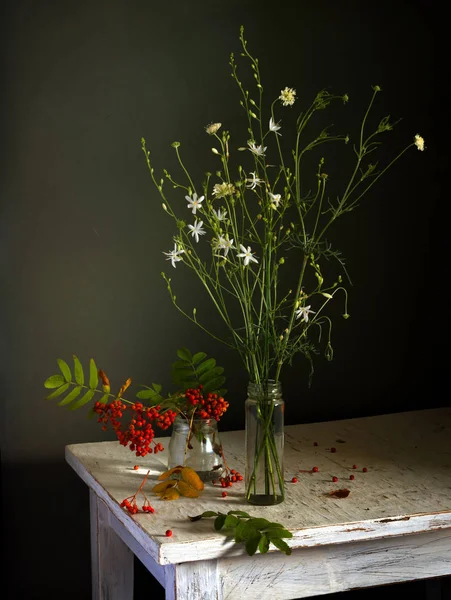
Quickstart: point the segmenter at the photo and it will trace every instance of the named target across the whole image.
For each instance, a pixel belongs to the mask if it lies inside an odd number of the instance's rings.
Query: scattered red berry
[[[171,537],[173,533],[172,530],[168,529],[165,533],[166,537]]]
[[[222,493],[222,497],[227,497],[228,493],[227,495],[227,492],[223,491]]]
[[[216,480],[213,479],[212,482],[213,485],[216,484]]]
[[[318,442],[315,441],[313,444],[316,448],[318,446]]]
[[[357,469],[357,465],[355,463],[352,468],[355,469]]]
[[[350,476],[350,480],[354,480],[355,478],[355,477],[352,473]]]
[[[138,470],[139,468],[138,464],[137,466],[136,464],[133,468],[134,470]]]
[[[368,471],[367,467],[365,467],[361,470],[364,472],[367,472]]]
[[[336,452],[336,448],[334,447],[332,447],[331,450],[332,453],[335,453]]]
[[[298,481],[299,480],[295,477],[293,477],[291,481],[293,483],[297,483]]]
[[[317,470],[319,470],[317,466],[315,466],[312,468],[312,472],[315,473],[319,471]]]
[[[337,482],[338,482],[338,477],[334,476],[333,475],[332,480],[334,483]]]

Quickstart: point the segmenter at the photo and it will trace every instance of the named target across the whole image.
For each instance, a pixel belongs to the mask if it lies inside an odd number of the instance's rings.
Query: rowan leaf
[[[226,517],[227,516],[223,514],[219,514],[221,515],[217,516],[214,522],[214,528],[217,532],[218,531],[223,527]]]
[[[154,486],[151,491],[156,494],[159,494],[164,492],[169,488],[176,486],[177,482],[177,480],[166,480]]]
[[[205,359],[207,355],[205,352],[199,352],[195,354],[192,359],[192,363],[195,365]]]
[[[270,541],[269,540],[264,533],[263,535],[262,533],[258,546],[258,548],[261,554],[264,554],[268,552],[269,546]]]
[[[65,383],[65,381],[63,376],[59,374],[56,374],[51,376],[44,382],[44,386],[48,389],[51,389],[59,387]]]
[[[196,521],[197,521],[203,518],[215,517],[219,515],[219,513],[212,511],[205,511],[205,512],[199,515],[191,517],[192,516],[188,516],[189,520],[193,522]]]
[[[203,384],[204,384],[220,375],[224,372],[224,368],[222,367],[218,367],[218,366],[204,373],[199,377],[199,381]]]
[[[216,360],[213,358],[209,358],[200,364],[196,369],[197,375],[199,376],[208,371],[212,369],[216,366]]]
[[[69,404],[79,396],[82,390],[82,386],[77,386],[63,399],[58,403],[58,406],[63,406]]]
[[[66,382],[71,382],[72,378],[71,370],[70,369],[67,363],[62,359],[57,359],[57,362]]]
[[[255,554],[260,542],[261,536],[260,532],[255,534],[255,535],[245,541],[245,546],[247,554],[251,556]]]
[[[190,351],[186,348],[181,348],[177,350],[177,356],[183,360],[187,362],[191,362],[192,358],[192,355]]]
[[[224,528],[235,528],[240,522],[240,521],[236,516],[232,515],[227,515],[227,516],[224,523]]]
[[[208,393],[213,392],[217,390],[223,385],[226,380],[225,377],[221,376],[213,379],[209,381],[204,385],[203,390],[204,393]]]
[[[158,478],[158,480],[164,480],[170,477],[171,475],[175,473],[179,473],[182,471],[183,467],[181,465],[170,469],[170,470],[167,471],[162,473]]]
[[[95,390],[97,388],[98,382],[98,370],[95,362],[93,358],[91,358],[90,361],[90,369],[89,386],[91,390]]]
[[[76,355],[73,355],[74,364],[75,380],[78,385],[84,385],[84,373],[82,365],[80,361]]]
[[[187,483],[193,488],[198,491],[202,491],[204,488],[204,484],[200,478],[196,471],[189,467],[183,467],[181,471],[181,475],[183,480]]]
[[[273,538],[275,539],[271,539],[271,543],[287,555],[291,555],[291,549],[287,544],[286,542],[279,538]]]
[[[161,500],[167,500],[169,501],[179,499],[180,495],[179,491],[174,487],[172,487],[167,490],[167,491],[160,495]]]
[[[199,492],[197,491],[187,483],[185,481],[179,480],[177,483],[177,488],[181,495],[187,497],[199,497]]]
[[[57,397],[61,395],[66,392],[70,385],[69,383],[65,383],[60,387],[50,394],[48,395],[46,399],[52,399]]]
[[[92,399],[94,395],[96,390],[91,389],[86,392],[81,398],[74,403],[69,406],[69,410],[75,410],[81,407],[86,404]]]

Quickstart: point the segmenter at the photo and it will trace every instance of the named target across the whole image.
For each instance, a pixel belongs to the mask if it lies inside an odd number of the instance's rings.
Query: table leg
[[[168,565],[165,567],[166,577],[165,587],[166,593],[166,600],[223,600],[223,591],[221,582],[218,571],[218,564],[217,560],[209,560],[207,561],[196,561],[180,564]]]
[[[134,556],[130,550],[110,526],[110,520],[109,511],[105,503],[90,489],[91,551],[92,579],[92,600],[133,600]]]

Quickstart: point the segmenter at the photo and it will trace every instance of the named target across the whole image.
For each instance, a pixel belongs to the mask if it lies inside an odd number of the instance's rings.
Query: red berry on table
[[[316,473],[319,470],[317,466],[315,466],[312,468],[312,472]]]
[[[293,477],[291,481],[293,483],[297,483],[298,481],[299,480],[295,477]]]
[[[135,465],[133,468],[134,470],[138,470],[139,469],[139,465]]]
[[[316,448],[318,446],[318,442],[315,441],[313,444]]]
[[[354,480],[355,478],[355,477],[352,473],[350,476],[350,480]]]
[[[228,493],[227,495],[227,492],[223,491],[222,493],[222,497],[227,497]]]
[[[362,471],[365,472],[369,471],[368,470],[367,467],[363,467]]]
[[[173,533],[172,530],[168,529],[165,533],[166,537],[171,537]]]
[[[338,482],[338,477],[334,476],[333,475],[332,481],[334,482]]]
[[[352,468],[355,469],[357,469],[357,465],[355,463]]]
[[[331,450],[332,453],[335,453],[336,452],[336,448],[334,447],[332,447]]]

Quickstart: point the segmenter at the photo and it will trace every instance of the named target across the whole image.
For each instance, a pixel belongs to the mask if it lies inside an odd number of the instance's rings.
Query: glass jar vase
[[[284,404],[281,383],[269,380],[260,384],[248,383],[248,396],[245,403],[245,441],[246,463],[245,473],[246,493],[246,502],[257,505],[272,505],[281,503],[284,499],[284,472],[283,463],[284,441]]]
[[[168,470],[179,465],[190,467],[195,470],[203,481],[210,481],[214,479],[219,479],[224,469],[222,448],[219,436],[216,419],[193,419],[190,432],[190,421],[178,415],[175,419],[168,449]]]

